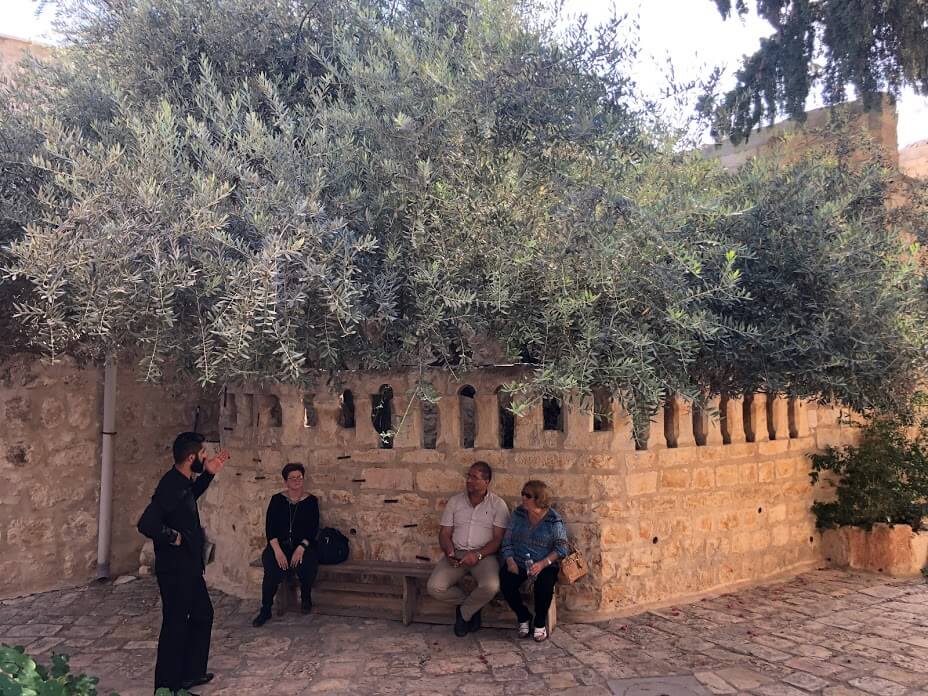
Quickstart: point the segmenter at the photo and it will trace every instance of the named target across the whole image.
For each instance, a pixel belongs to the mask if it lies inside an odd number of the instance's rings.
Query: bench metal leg
[[[403,577],[403,607],[402,618],[404,625],[408,625],[413,621],[418,597],[418,591],[415,577]]]

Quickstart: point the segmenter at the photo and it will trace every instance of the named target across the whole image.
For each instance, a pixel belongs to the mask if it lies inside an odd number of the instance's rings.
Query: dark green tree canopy
[[[877,159],[852,170],[840,145],[795,162],[759,162],[735,174],[681,147],[638,109],[627,63],[634,50],[617,19],[590,36],[581,22],[567,28],[533,4],[513,0],[319,3],[314,0],[74,0],[65,14],[69,39],[59,62],[27,66],[0,93],[0,138],[9,145],[0,165],[0,189],[7,232],[5,278],[27,286],[13,308],[17,321],[43,351],[99,358],[113,352],[137,357],[141,374],[152,380],[179,363],[205,383],[246,380],[310,381],[326,370],[433,366],[464,370],[495,345],[494,360],[534,364],[527,394],[585,392],[603,384],[627,407],[647,413],[670,391],[693,397],[765,387],[800,396],[828,396],[861,406],[902,402],[922,369],[925,334],[922,276],[886,209],[892,179]]]
[[[757,52],[745,59],[738,73],[736,86],[718,103],[712,100],[705,103],[715,109],[714,132],[719,137],[729,136],[736,142],[746,139],[753,128],[784,113],[802,120],[808,95],[818,87],[827,105],[839,104],[852,96],[862,99],[867,107],[879,107],[882,92],[897,96],[904,85],[911,85],[919,94],[928,94],[928,4],[921,0],[755,0],[756,13],[774,26],[773,36],[763,40]],[[750,10],[748,0],[714,0],[721,14],[728,19],[734,12],[743,16]]]

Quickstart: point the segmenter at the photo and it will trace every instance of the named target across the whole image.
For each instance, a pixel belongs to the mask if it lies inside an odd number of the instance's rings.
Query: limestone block
[[[701,448],[696,450],[695,446],[691,448],[687,447],[683,448],[668,448],[660,450],[656,452],[658,465],[663,468],[697,463],[701,461],[704,450]]]
[[[376,489],[390,491],[411,491],[413,488],[413,473],[411,469],[375,468],[365,468],[362,472],[362,477],[364,481],[361,485],[361,489]]]
[[[778,459],[775,463],[775,470],[776,478],[779,479],[787,478],[793,475],[795,471],[795,462],[791,459]]]
[[[456,471],[452,469],[438,468],[430,468],[416,472],[416,489],[423,492],[455,494],[464,490],[463,471]],[[494,491],[499,483],[499,475],[495,476],[491,485]]]
[[[773,546],[783,546],[789,543],[790,539],[790,534],[788,525],[777,525],[771,529],[771,542]]]
[[[629,473],[626,477],[626,486],[629,498],[630,497],[653,493],[657,491],[658,481],[658,471],[647,471],[638,473]]]
[[[696,443],[693,426],[693,411],[691,402],[684,399],[677,394],[673,399],[673,416],[676,422],[675,426],[677,438],[677,448],[696,447]]]
[[[788,399],[780,395],[768,395],[768,427],[772,432],[772,439],[778,440],[789,440],[789,428]]]
[[[604,499],[609,500],[621,498],[625,492],[626,477],[619,475],[595,475],[590,477],[591,496],[595,499],[600,500]],[[656,477],[656,472],[649,472],[654,476]]]
[[[460,398],[455,394],[448,396],[443,396],[438,403],[439,412],[437,446],[440,451],[449,449],[456,450],[461,448],[461,417]]]
[[[715,486],[715,469],[710,466],[706,467],[700,467],[693,469],[692,476],[692,484],[693,488],[711,488]]]
[[[22,548],[38,549],[43,545],[50,544],[54,537],[54,533],[51,519],[47,517],[36,517],[25,519],[13,519],[7,527],[6,540],[9,545],[15,548]]]
[[[410,449],[417,450],[422,448],[423,438],[423,424],[421,402],[416,396],[399,395],[394,398],[393,403],[396,416],[394,420],[396,432],[393,442],[394,449]]]
[[[665,416],[663,408],[659,408],[656,414],[649,420],[649,429],[647,439],[647,450],[657,450],[667,448],[667,443],[665,431]]]
[[[758,442],[757,447],[758,454],[761,456],[773,456],[784,453],[788,451],[791,443],[788,439],[783,440],[779,439],[774,441]]]
[[[708,400],[706,409],[702,412],[702,428],[705,435],[705,445],[710,447],[724,444],[721,427],[721,401],[720,397],[714,397]]]
[[[689,486],[690,478],[690,470],[686,468],[677,468],[673,469],[663,469],[660,473],[660,487],[663,489],[684,489]]]
[[[739,465],[735,464],[725,464],[716,467],[716,486],[721,487],[735,485],[739,482],[740,477],[739,472]]]
[[[604,433],[598,432],[594,433],[593,428],[594,415],[584,404],[564,402],[563,407],[564,429],[563,446],[567,449],[576,450],[593,449],[597,442],[602,443]],[[607,431],[606,438],[611,440],[611,436]],[[599,437],[598,441],[593,437]]]
[[[768,483],[774,481],[776,477],[776,465],[774,461],[762,461],[757,464],[758,481],[761,483]]]
[[[481,390],[476,393],[476,418],[475,449],[498,449],[500,445],[498,401],[495,393]]]
[[[746,442],[743,418],[743,398],[728,397],[721,400],[719,405],[720,413],[724,415],[724,430],[729,444],[734,445]]]
[[[747,462],[739,465],[739,482],[743,484],[751,485],[758,482],[758,464],[755,462]]]
[[[541,403],[540,403],[527,410],[524,416],[516,418],[514,444],[515,449],[538,449],[543,448],[544,441],[543,434],[543,416]]]
[[[790,428],[790,437],[805,438],[811,435],[809,415],[810,417],[809,404],[805,401],[796,397],[790,397],[788,405],[788,409]]]
[[[750,431],[754,434],[754,443],[759,443],[769,441],[769,432],[767,426],[767,394],[762,392],[758,392],[753,394],[749,403],[750,421]],[[748,431],[748,425],[745,423],[745,430]]]

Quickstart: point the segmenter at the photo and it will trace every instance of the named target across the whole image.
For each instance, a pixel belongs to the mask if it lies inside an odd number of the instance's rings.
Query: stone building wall
[[[755,156],[761,155],[782,143],[786,136],[791,137],[787,153],[799,152],[810,143],[810,138],[815,137],[812,131],[825,127],[836,110],[850,118],[851,126],[866,131],[885,152],[891,166],[895,168],[901,163],[897,138],[897,117],[895,105],[884,97],[882,108],[865,112],[861,101],[848,102],[835,107],[825,107],[806,112],[806,118],[803,123],[790,119],[755,130],[747,142],[736,145],[727,140],[722,143],[703,147],[701,152],[708,157],[716,157],[726,169],[735,170]]]
[[[102,368],[80,367],[68,359],[52,366],[31,355],[17,355],[0,362],[0,577],[0,598],[82,584],[95,577],[102,419]],[[177,432],[192,427],[194,406],[202,404],[201,423],[217,437],[215,399],[202,395],[197,387],[158,387],[136,383],[131,369],[120,369],[118,376],[114,476],[114,499],[111,571],[114,575],[136,570],[143,539],[134,526],[160,475],[171,465],[170,445]]]
[[[0,34],[0,74],[9,73],[18,62],[27,54],[31,54],[38,58],[46,58],[51,52],[49,47],[26,40]]]
[[[899,165],[900,171],[910,177],[922,179],[928,178],[928,140],[922,140],[901,149],[899,153]]]
[[[652,423],[646,449],[636,449],[628,417],[613,407],[612,430],[596,431],[593,416],[577,407],[565,413],[562,430],[545,430],[542,408],[515,419],[513,447],[506,450],[497,389],[519,376],[517,368],[492,368],[461,376],[459,382],[442,373],[428,375],[440,397],[435,431],[422,423],[436,423],[434,416],[422,417],[422,402],[408,399],[416,374],[346,374],[338,388],[320,387],[310,394],[286,387],[229,389],[222,401],[223,444],[233,455],[200,511],[217,545],[216,561],[206,572],[211,585],[240,596],[258,595],[261,570],[249,567],[265,544],[263,523],[268,498],[281,488],[280,469],[291,461],[307,466],[307,486],[320,500],[323,526],[336,526],[350,537],[353,558],[434,562],[440,553],[437,542],[440,514],[449,496],[463,490],[463,475],[468,465],[481,458],[495,467],[492,489],[516,506],[523,481],[538,477],[550,485],[573,538],[592,563],[592,576],[562,591],[562,606],[575,619],[599,617],[805,568],[821,560],[811,507],[814,492],[809,483],[807,453],[818,446],[814,425],[818,414],[804,404],[776,399],[767,408],[764,395],[757,395],[747,408],[733,400],[720,405],[725,421],[695,418],[685,403],[675,402]],[[391,449],[383,448],[371,414],[383,384],[393,387],[392,417],[397,433]],[[354,427],[344,427],[339,396],[350,389],[354,404]],[[822,432],[839,441],[845,434],[829,411]],[[475,408],[473,433],[466,425],[472,404]],[[754,442],[745,442],[744,415]],[[474,402],[459,393],[474,388]]]

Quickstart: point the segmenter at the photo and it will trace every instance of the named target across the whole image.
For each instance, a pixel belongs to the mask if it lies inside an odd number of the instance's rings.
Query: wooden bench
[[[400,619],[406,626],[414,621],[449,625],[454,622],[454,609],[450,605],[428,597],[424,587],[435,565],[427,563],[383,561],[379,560],[348,560],[338,565],[320,565],[318,577],[313,587],[313,612],[329,615]],[[482,624],[487,627],[500,628],[513,628],[516,620],[500,594],[482,610]],[[290,610],[298,610],[298,579],[294,573],[288,573],[287,579],[281,585],[275,598],[275,613],[279,616]],[[556,592],[547,616],[549,634],[553,633],[557,621]],[[466,592],[473,589],[474,581],[469,575],[461,582]],[[527,606],[531,607],[530,592],[523,592]],[[252,566],[261,567],[260,557]]]
[[[397,610],[395,606],[399,601],[400,618],[406,626],[414,620],[419,593],[418,580],[424,585],[432,571],[432,564],[370,560],[348,560],[338,565],[320,565],[318,577],[313,587],[314,610],[338,615],[383,617],[383,611]],[[297,595],[299,584],[295,573],[288,573],[275,598],[275,610],[278,616],[299,606]],[[365,580],[350,582],[340,579],[347,576],[354,578],[360,576]],[[251,563],[251,567],[262,567],[261,558]],[[357,602],[359,595],[367,597],[362,603]],[[393,584],[392,579],[398,579],[400,584]]]

